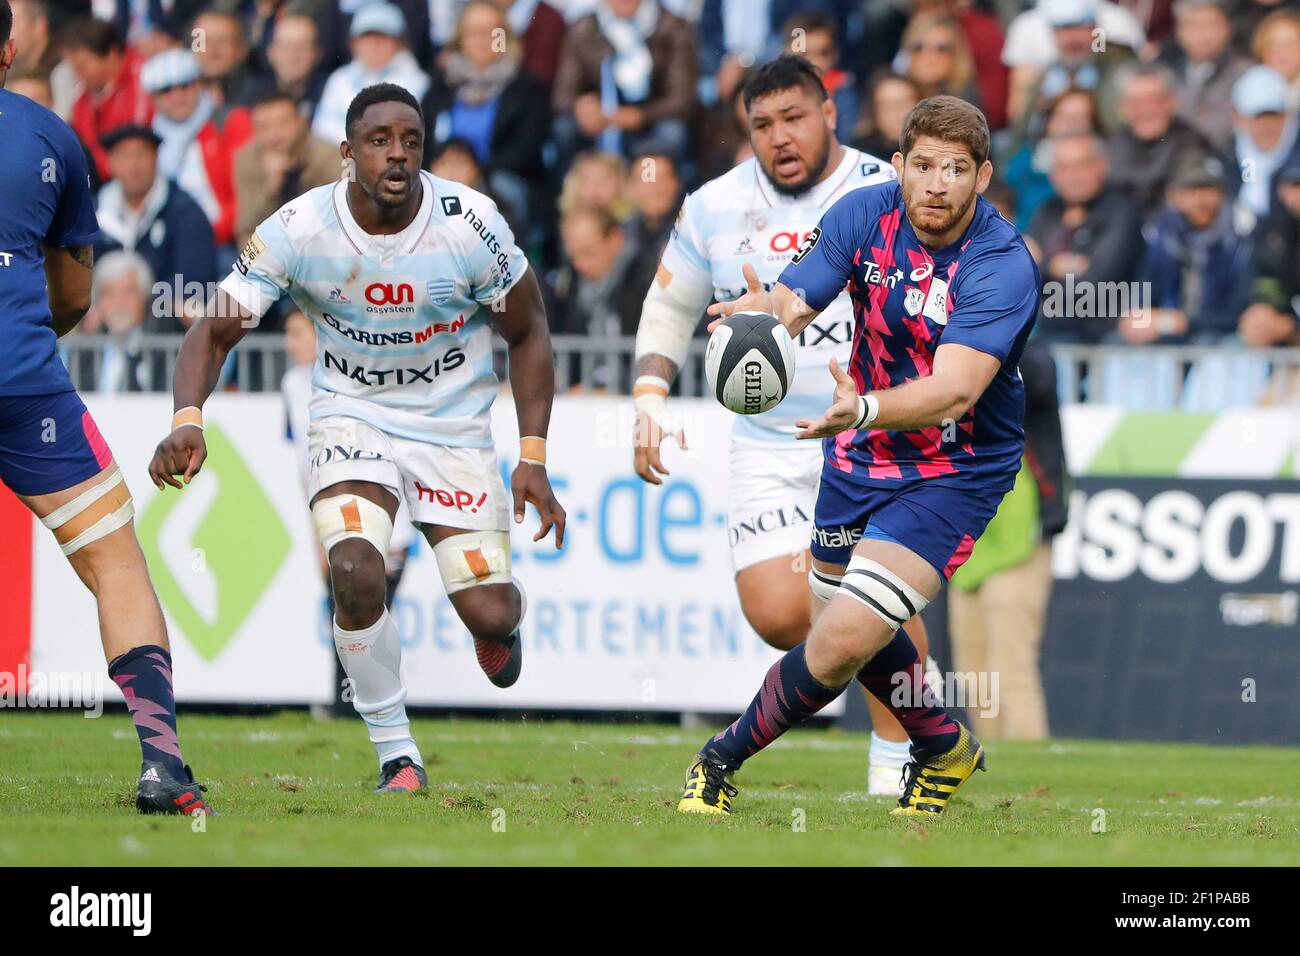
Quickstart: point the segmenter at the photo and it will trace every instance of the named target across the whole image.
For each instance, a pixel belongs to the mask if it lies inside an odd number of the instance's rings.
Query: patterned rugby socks
[[[906,731],[915,749],[934,754],[946,752],[957,744],[960,734],[959,726],[924,682],[924,666],[912,641],[900,628],[891,641],[858,671],[857,678],[868,691],[890,710]]]
[[[805,645],[801,643],[788,652],[769,669],[761,689],[742,715],[729,727],[707,742],[700,752],[720,760],[733,770],[739,768],[743,761],[771,743],[793,725],[803,722],[840,696],[847,685],[828,689],[809,672],[805,659]]]
[[[178,779],[185,779],[184,764],[178,741],[170,654],[167,649],[156,645],[141,645],[115,658],[109,665],[108,674],[122,692],[139,738],[143,760],[159,762]]]

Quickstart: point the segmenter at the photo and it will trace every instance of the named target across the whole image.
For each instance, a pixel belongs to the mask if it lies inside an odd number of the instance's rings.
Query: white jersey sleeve
[[[259,320],[280,297],[289,291],[293,271],[297,258],[297,252],[277,212],[257,226],[234,263],[231,272],[220,284],[220,288]]]
[[[687,196],[682,205],[661,259],[662,264],[672,275],[675,282],[682,282],[684,287],[703,296],[705,306],[712,296],[713,283],[706,245],[700,232],[699,217],[699,202],[695,193]]]
[[[472,241],[466,252],[466,273],[470,280],[473,298],[482,305],[488,306],[509,292],[528,268],[527,258],[516,243],[509,225],[493,201],[481,196],[475,206],[468,207],[462,214],[465,221],[477,234],[477,241]]]

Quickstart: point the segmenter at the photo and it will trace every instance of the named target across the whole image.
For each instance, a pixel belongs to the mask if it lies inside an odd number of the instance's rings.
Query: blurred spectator
[[[699,117],[698,128],[708,132],[696,138],[697,182],[704,182],[724,173],[749,155],[750,147],[748,136],[748,114],[744,107],[743,97],[744,80],[732,90],[730,99],[705,107]]]
[[[1104,124],[1112,128],[1117,125],[1112,88],[1113,71],[1146,42],[1140,26],[1130,13],[1117,5],[1096,0],[1039,0],[1034,8],[1018,16],[1008,29],[1002,60],[1012,71],[1008,114],[1012,125],[1021,133],[1034,123],[1034,114],[1043,112],[1045,105],[1070,87],[1092,90],[1096,96]]]
[[[452,137],[436,145],[426,168],[436,176],[464,185],[486,194],[488,188],[472,145],[468,141],[456,137]]]
[[[1031,133],[1031,140],[1022,145],[1006,164],[1002,173],[1004,181],[1015,192],[1014,210],[1009,216],[1021,230],[1027,229],[1040,205],[1054,195],[1049,176],[1052,139],[1078,134],[1103,135],[1094,97],[1089,91],[1072,89],[1061,94],[1047,109],[1044,129],[1041,134]]]
[[[581,208],[565,215],[561,223],[561,234],[566,261],[559,271],[552,287],[552,300],[547,313],[555,334],[579,335],[595,340],[635,335],[645,289],[636,289],[632,281],[637,263],[638,252],[626,229],[607,210],[599,208]],[[620,388],[617,369],[602,361],[589,362],[582,376],[582,384],[600,388]]]
[[[235,178],[237,202],[236,233],[237,245],[242,247],[256,226],[276,212],[281,206],[310,189],[339,179],[342,174],[342,163],[339,147],[312,135],[306,120],[298,110],[293,96],[285,92],[272,92],[261,95],[251,107],[252,138],[235,156]]]
[[[137,253],[147,262],[156,280],[169,286],[173,295],[157,302],[146,320],[147,332],[179,332],[192,321],[195,306],[200,312],[206,300],[206,293],[193,303],[184,286],[188,283],[208,284],[216,279],[214,240],[209,220],[194,199],[158,173],[157,156],[160,138],[147,126],[132,126],[117,129],[104,140],[111,180],[97,194],[97,214],[102,236],[95,249],[96,259],[111,251],[121,249]]]
[[[50,91],[50,102],[44,104],[66,119],[70,114],[77,95],[77,79],[68,63],[61,59],[54,42],[49,7],[46,0],[11,0],[13,19],[10,36],[16,47],[15,59],[8,75],[9,81],[8,88],[13,89],[14,80],[37,79],[46,82]]]
[[[619,222],[627,221],[634,211],[627,189],[627,170],[625,161],[617,154],[590,152],[576,158],[565,177],[559,200],[559,209],[563,216],[582,208],[594,207],[606,210]]]
[[[248,105],[264,72],[260,59],[250,57],[249,45],[242,21],[234,14],[216,9],[206,9],[196,18],[192,28],[195,39],[191,46],[199,62],[203,86],[211,95],[216,106],[218,126],[224,126],[224,112],[232,107]]]
[[[320,41],[325,69],[330,72],[346,64],[357,56],[352,40],[358,35],[354,22],[357,15],[368,6],[395,6],[402,16],[403,28],[397,35],[407,46],[415,64],[432,64],[434,55],[430,18],[431,10],[444,4],[428,0],[319,0],[318,12],[314,14],[320,27]],[[418,99],[422,92],[412,91]]]
[[[103,0],[53,0],[58,4],[66,6],[84,5],[85,10],[112,24],[128,46],[137,52],[143,61],[162,51],[182,44],[188,46],[192,38],[189,29],[194,19],[213,0]]]
[[[214,119],[216,103],[212,94],[200,81],[200,66],[196,56],[187,50],[173,49],[157,54],[146,63],[141,74],[142,87],[152,95],[155,108],[153,127],[161,139],[158,162],[160,176],[174,181],[200,204],[212,225],[217,245],[233,245],[236,202],[234,175],[234,155],[251,136],[251,121],[243,107],[230,110],[222,127]]]
[[[1178,92],[1175,79],[1169,68],[1158,64],[1133,63],[1124,65],[1116,80],[1121,125],[1109,140],[1113,184],[1128,190],[1141,207],[1144,217],[1154,216],[1164,204],[1165,188],[1178,157],[1188,152],[1200,154],[1217,152],[1212,143],[1186,121],[1177,116]]]
[[[965,564],[952,577],[948,611],[954,670],[960,673],[998,674],[997,708],[968,707],[968,713],[980,734],[990,739],[1039,740],[1048,735],[1047,708],[1038,664],[1052,584],[1051,543],[1067,526],[1068,486],[1054,360],[1041,344],[1032,343],[1024,352],[1019,366],[1026,392],[1025,451],[1021,472]]]
[[[1300,9],[1277,9],[1262,20],[1253,36],[1251,52],[1260,63],[1273,69],[1282,75],[1288,86],[1288,106],[1293,112],[1300,108]]]
[[[698,90],[702,105],[728,108],[741,88],[747,70],[766,59],[774,38],[778,45],[787,39],[779,31],[781,3],[770,0],[752,0],[746,3],[735,0],[704,0],[695,28],[699,74]],[[797,9],[804,10],[807,6],[801,5]]]
[[[941,16],[955,20],[959,25],[972,60],[981,106],[992,130],[997,130],[1006,125],[1010,70],[1001,60],[1005,39],[1001,21],[981,3],[977,7],[974,0],[903,0],[899,2],[867,4],[865,26],[869,34],[864,40],[871,53],[863,63],[891,63],[903,45],[902,36],[911,18],[923,15]],[[1018,1],[1013,14],[1020,10]]]
[[[1100,283],[1128,282],[1141,255],[1141,220],[1139,211],[1124,191],[1107,187],[1108,163],[1104,141],[1095,135],[1077,134],[1050,140],[1050,179],[1056,195],[1039,207],[1026,236],[1045,283],[1056,283],[1055,297],[1045,294],[1039,325],[1042,337],[1056,341],[1097,341],[1114,326],[1115,316],[1096,314],[1099,309],[1076,308],[1076,299],[1099,303]],[[1083,300],[1090,285],[1092,294]]]
[[[895,71],[908,77],[915,82],[923,97],[941,94],[954,95],[980,106],[972,57],[964,35],[956,20],[939,13],[919,14],[911,20],[903,34],[902,43],[893,65]]]
[[[1121,340],[1134,345],[1195,342],[1216,343],[1233,334],[1243,305],[1249,271],[1249,246],[1234,229],[1231,205],[1226,199],[1225,168],[1219,157],[1188,153],[1180,157],[1167,187],[1167,205],[1144,231],[1146,247],[1138,278],[1150,292],[1149,308],[1122,317],[1117,330]]]
[[[646,149],[632,159],[629,175],[629,192],[636,212],[626,228],[637,250],[638,259],[632,284],[644,295],[653,280],[664,249],[671,234],[683,197],[683,185],[673,158],[666,152]]]
[[[142,341],[154,282],[149,265],[143,258],[132,252],[117,251],[109,253],[94,264],[90,309],[85,321],[86,329],[102,331],[106,336],[96,382],[98,391],[111,393],[153,391],[166,387],[160,376],[146,367]]]
[[[1232,95],[1235,123],[1232,151],[1233,164],[1240,178],[1239,204],[1258,218],[1263,218],[1268,212],[1273,189],[1273,177],[1298,150],[1296,114],[1288,109],[1286,82],[1280,74],[1266,66],[1258,65],[1247,70],[1234,85]]]
[[[250,103],[262,94],[275,90],[287,92],[294,98],[300,111],[310,121],[316,111],[324,86],[325,76],[321,66],[321,56],[316,22],[306,15],[292,14],[281,17],[276,23],[274,32],[264,52],[270,71],[258,77],[251,86]]]
[[[24,96],[50,110],[53,106],[53,100],[49,80],[36,76],[29,76],[14,78],[11,74],[6,77],[5,88],[9,92]]]
[[[312,126],[313,132],[322,139],[337,144],[344,140],[346,111],[353,98],[365,87],[384,82],[394,83],[407,89],[418,101],[429,90],[430,78],[419,66],[415,57],[403,42],[408,26],[401,9],[389,2],[363,5],[351,18],[351,45],[353,60],[333,72],[326,82]]]
[[[825,13],[796,14],[783,24],[782,35],[787,38],[783,52],[804,56],[819,71],[823,83],[837,111],[836,136],[845,143],[850,139],[860,111],[858,82],[853,73],[841,68],[837,29],[835,19]]]
[[[1258,48],[1261,29],[1265,23],[1288,14],[1293,16],[1298,12],[1294,0],[1236,0],[1232,12],[1232,19],[1234,30],[1234,44],[1240,53],[1251,55],[1269,65]]]
[[[72,108],[70,125],[90,150],[101,180],[109,176],[106,156],[100,144],[103,136],[120,126],[149,123],[153,114],[152,102],[140,84],[141,62],[134,52],[127,48],[112,25],[92,18],[80,18],[69,23],[61,35],[61,49],[82,89]]]
[[[664,146],[680,162],[686,158],[689,120],[696,103],[696,59],[694,34],[688,22],[662,8],[656,0],[601,0],[595,11],[572,24],[566,35],[564,49],[552,96],[556,116],[554,133],[562,169],[579,150],[592,146],[630,156],[648,139]]]
[[[529,213],[536,209],[530,182],[542,182],[545,172],[541,151],[550,127],[548,96],[542,83],[521,66],[521,48],[504,14],[492,3],[481,0],[464,6],[455,34],[441,57],[443,69],[435,73],[422,105],[427,129],[425,143],[426,159],[432,155],[434,144],[453,136],[469,143],[492,191],[510,223],[527,224],[534,218]]]
[[[1178,114],[1205,136],[1217,152],[1226,149],[1232,134],[1231,89],[1236,80],[1251,63],[1231,47],[1231,25],[1225,5],[1229,0],[1178,0],[1174,7],[1176,28],[1175,36],[1165,47],[1159,59],[1174,72],[1179,99]]]
[[[1277,200],[1268,216],[1258,226],[1253,236],[1255,273],[1249,297],[1251,303],[1241,316],[1237,334],[1246,345],[1259,347],[1300,343],[1297,314],[1300,304],[1300,157],[1293,156],[1277,175]]]
[[[874,156],[889,160],[900,147],[902,125],[908,113],[923,96],[914,80],[882,68],[870,81],[857,127],[851,145]]]
[[[565,19],[556,7],[542,0],[491,0],[495,5],[504,12],[512,30],[522,45],[522,67],[541,81],[548,90],[555,81],[564,40]]]

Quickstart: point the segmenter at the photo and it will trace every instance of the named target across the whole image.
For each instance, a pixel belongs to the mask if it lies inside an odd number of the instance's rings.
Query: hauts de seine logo
[[[180,495],[170,491],[154,496],[138,519],[139,535],[161,603],[199,655],[209,662],[218,657],[260,601],[289,554],[291,542],[288,530],[238,451],[218,424],[208,423],[204,435],[210,453],[203,470]]]

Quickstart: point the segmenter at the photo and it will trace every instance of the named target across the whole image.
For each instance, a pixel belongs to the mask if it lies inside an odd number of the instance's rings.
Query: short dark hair
[[[80,17],[70,21],[63,29],[60,35],[60,45],[63,51],[78,50],[86,50],[99,57],[105,57],[115,51],[124,51],[125,43],[112,23],[91,17]]]
[[[949,95],[937,95],[921,100],[908,114],[903,123],[900,139],[900,151],[906,158],[920,136],[928,136],[943,141],[960,143],[966,146],[976,164],[981,166],[990,156],[990,133],[986,117],[981,110],[965,100]]]
[[[253,97],[249,105],[251,109],[282,102],[287,103],[297,110],[299,105],[296,97],[287,91],[276,87],[272,87],[259,93]]]
[[[0,0],[0,47],[8,42],[12,30],[13,18],[12,8],[8,0]]]
[[[345,136],[350,141],[355,132],[356,125],[364,113],[370,106],[385,102],[399,102],[410,106],[424,121],[419,101],[406,89],[393,83],[379,83],[364,88],[353,98],[347,110],[345,120]]]
[[[460,136],[451,136],[442,142],[435,145],[430,156],[430,163],[436,161],[448,153],[458,153],[469,156],[478,166],[482,165],[472,144],[467,138]]]
[[[816,68],[802,55],[784,54],[756,68],[744,85],[744,106],[748,112],[754,100],[795,87],[802,87],[815,95],[820,102],[829,98],[826,89]]]

